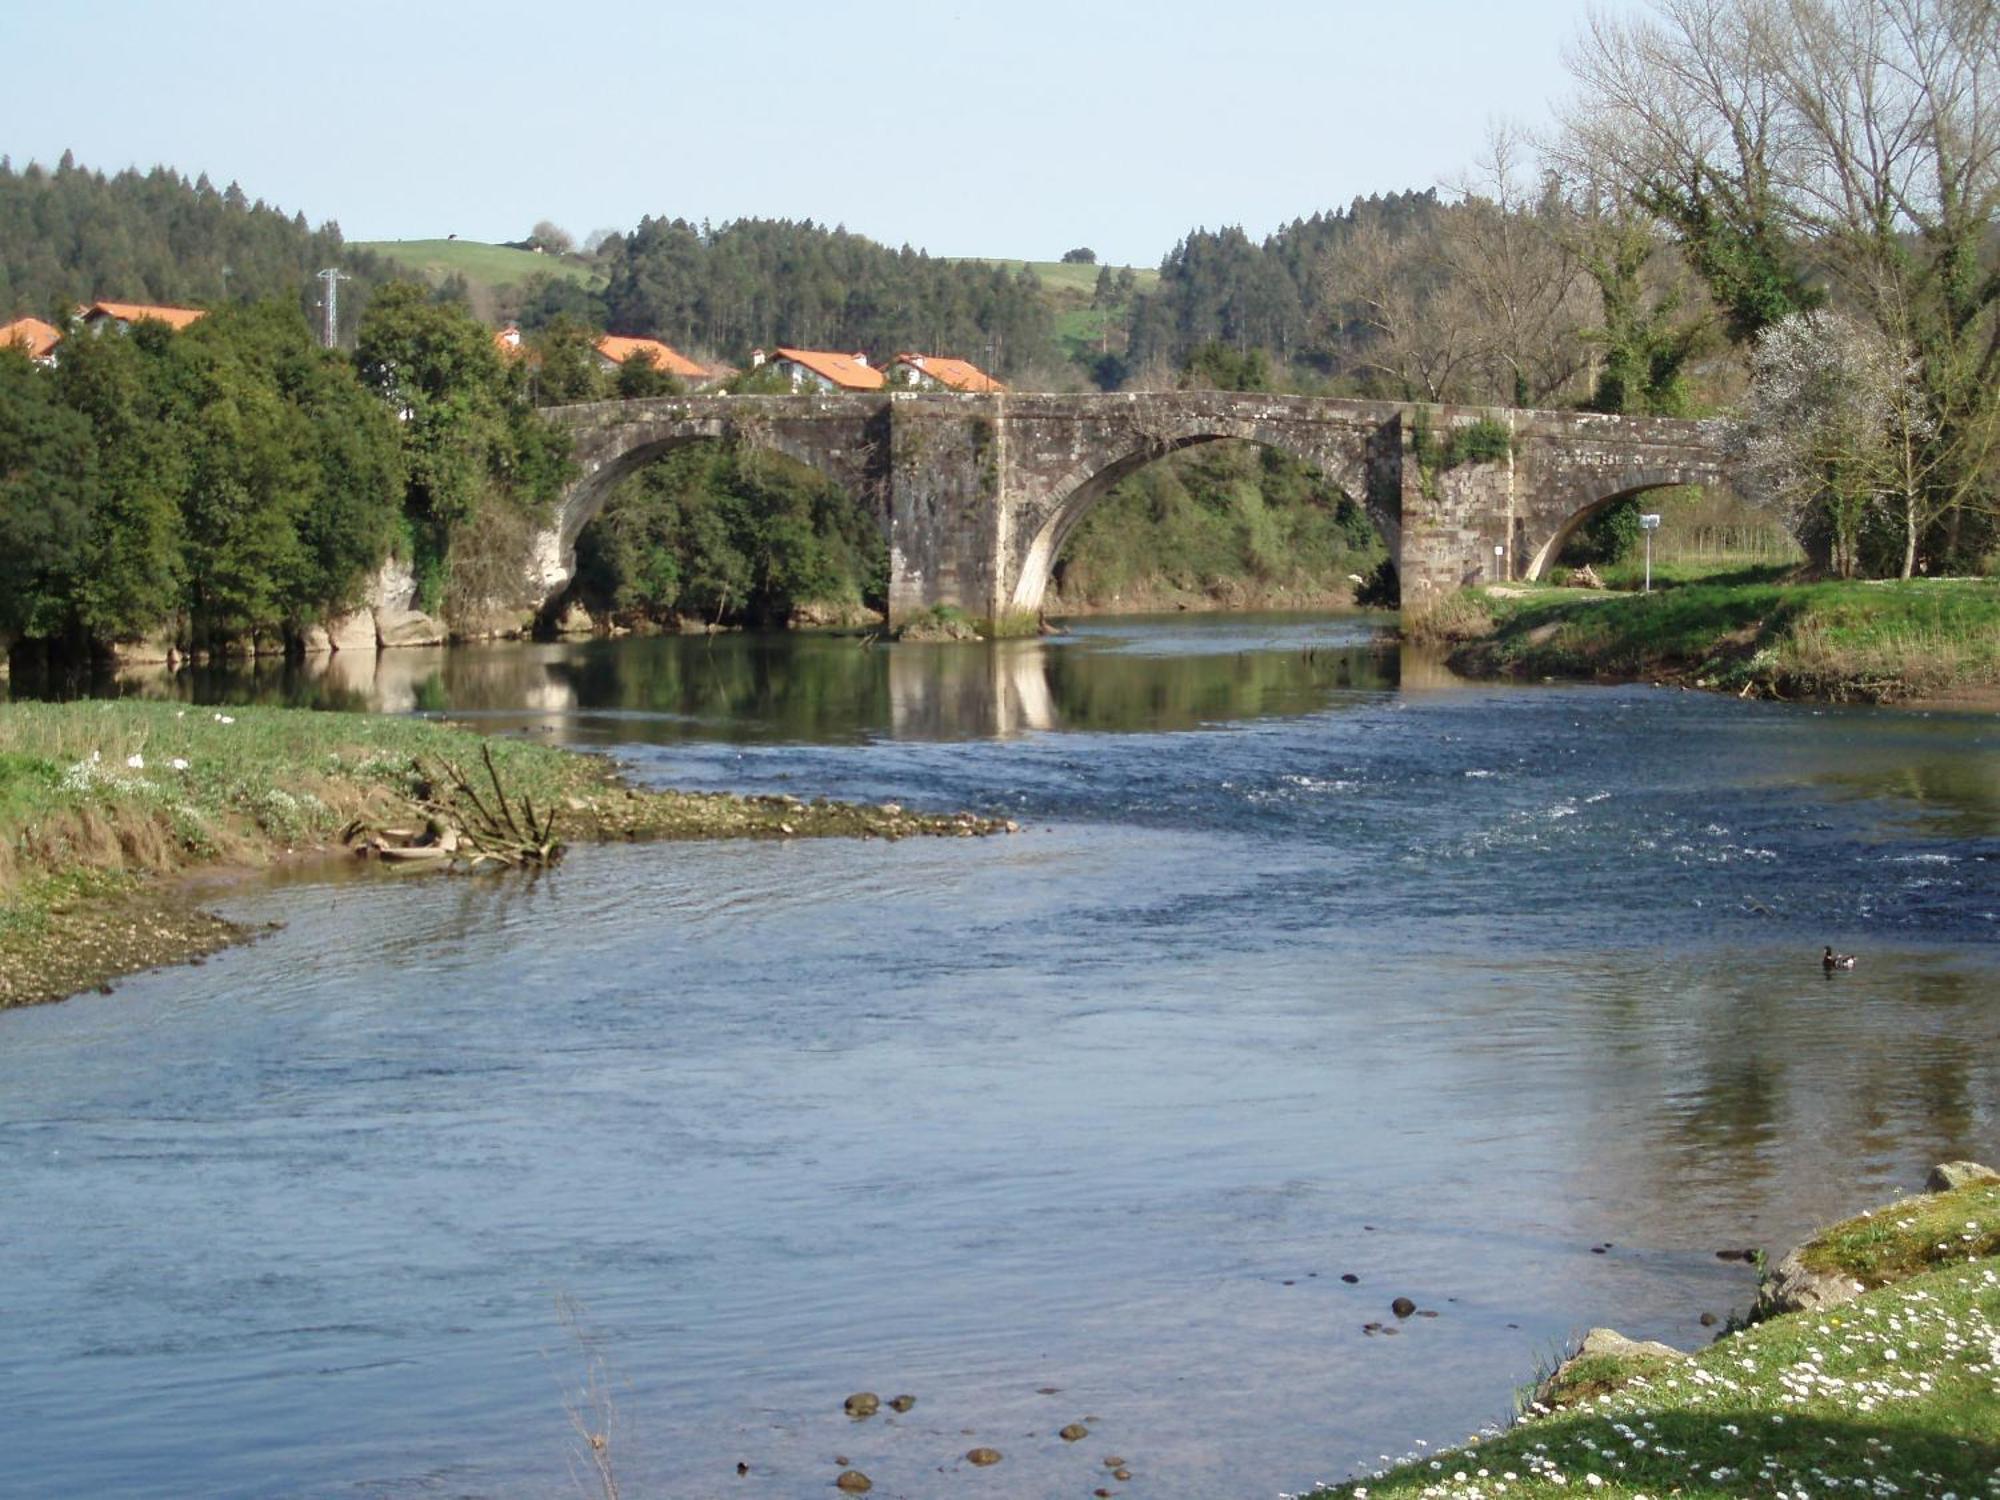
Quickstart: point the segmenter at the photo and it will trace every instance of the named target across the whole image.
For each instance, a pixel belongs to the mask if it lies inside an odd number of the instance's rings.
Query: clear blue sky
[[[295,0],[0,0],[0,152],[52,164],[67,147],[90,167],[167,164],[340,225],[350,238],[518,238],[544,216],[582,235],[656,214],[718,221],[748,215],[814,219],[941,254],[1052,258],[1085,244],[1110,261],[1154,264],[1190,226],[1239,224],[1258,237],[1292,218],[1373,192],[1434,185],[1464,169],[1496,115],[1540,125],[1565,87],[1559,52],[1584,18],[1584,0],[1219,0],[806,3],[550,3],[346,0],[310,7]]]

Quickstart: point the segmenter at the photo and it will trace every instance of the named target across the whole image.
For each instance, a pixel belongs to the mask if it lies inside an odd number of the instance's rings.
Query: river
[[[543,879],[416,882],[321,865],[221,891],[222,910],[284,929],[246,949],[0,1020],[0,1495],[528,1497],[582,1493],[568,1406],[596,1368],[615,1411],[610,1451],[627,1496],[826,1496],[844,1457],[889,1495],[1272,1497],[1507,1418],[1513,1388],[1592,1324],[1692,1346],[1751,1295],[1754,1271],[1716,1251],[1785,1246],[1817,1223],[1915,1188],[1933,1159],[2000,1155],[2000,718],[1743,702],[1658,688],[1465,685],[1338,617],[1095,620],[1066,638],[994,648],[866,648],[834,637],[636,640],[384,655],[380,672],[186,677],[145,690],[434,711],[612,753],[642,782],[977,807],[1021,820],[1006,839],[585,847]],[[843,1397],[913,1393],[914,1410],[850,1422]],[[1860,953],[1852,973],[1822,974],[1823,943]]]

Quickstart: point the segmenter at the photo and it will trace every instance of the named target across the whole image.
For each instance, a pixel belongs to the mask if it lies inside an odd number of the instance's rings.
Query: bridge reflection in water
[[[264,660],[169,674],[162,669],[62,688],[230,704],[257,702],[398,713],[437,712],[578,745],[712,739],[849,743],[872,738],[931,740],[1003,738],[1038,732],[1175,731],[1275,716],[1294,716],[1400,691],[1463,686],[1434,659],[1393,642],[1385,615],[1191,615],[1082,621],[1066,636],[992,644],[865,644],[857,637],[806,633],[644,637],[348,653],[297,662]],[[52,685],[16,681],[16,695],[53,695]]]

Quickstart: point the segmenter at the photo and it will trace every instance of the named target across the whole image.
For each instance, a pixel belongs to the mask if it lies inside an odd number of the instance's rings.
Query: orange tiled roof
[[[47,357],[60,341],[61,331],[44,321],[31,317],[24,317],[0,326],[0,347],[19,344],[31,359],[39,360]]]
[[[907,365],[955,390],[970,392],[1004,392],[1006,387],[967,361],[953,358],[904,353],[896,356],[891,365]]]
[[[794,362],[842,388],[854,390],[872,390],[881,388],[885,383],[885,377],[881,371],[869,365],[858,355],[780,347],[774,353],[774,358]]]
[[[504,359],[512,360],[521,356],[524,351],[523,341],[518,327],[511,325],[494,333],[493,341],[497,350]]]
[[[661,341],[649,338],[606,335],[597,340],[595,347],[601,355],[615,364],[622,364],[636,354],[649,358],[662,372],[686,379],[705,380],[710,375],[708,371]]]
[[[98,300],[82,310],[80,316],[86,320],[97,317],[107,317],[127,323],[151,320],[162,322],[178,331],[205,316],[205,310],[159,305],[133,304]]]

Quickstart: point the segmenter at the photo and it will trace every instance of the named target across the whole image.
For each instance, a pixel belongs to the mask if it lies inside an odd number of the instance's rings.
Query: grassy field
[[[211,950],[233,940],[235,930],[193,907],[162,875],[205,867],[254,868],[293,853],[328,848],[352,819],[425,826],[427,798],[455,817],[464,806],[439,773],[446,762],[477,772],[488,746],[510,795],[556,811],[558,839],[958,835],[998,831],[1006,824],[967,815],[929,817],[886,807],[631,789],[603,759],[412,718],[243,707],[224,712],[155,702],[97,701],[0,705],[0,1006],[58,998],[125,972]]]
[[[434,285],[457,273],[473,286],[498,289],[518,287],[537,274],[548,274],[589,286],[599,279],[588,269],[557,257],[491,244],[462,240],[433,239],[393,241],[360,242],[356,247],[391,258]]]
[[[1990,1249],[2000,1238],[2000,1190],[1988,1187],[1909,1199],[1829,1230],[1801,1249],[1802,1256],[1837,1241],[1827,1255],[1877,1289],[1836,1308],[1787,1314],[1725,1337],[1683,1362],[1659,1358],[1624,1372],[1592,1371],[1567,1393],[1575,1400],[1457,1450],[1408,1458],[1374,1477],[1315,1492],[1314,1500],[1388,1500],[1392,1497],[1463,1497],[1480,1500],[1589,1495],[1607,1500],[1758,1495],[1918,1495],[1966,1500],[2000,1494],[2000,1266]]]
[[[986,265],[998,265],[1014,271],[1025,265],[1034,272],[1046,290],[1058,294],[1079,295],[1087,301],[1094,293],[1101,265],[1055,261],[1025,261],[975,257],[954,257],[950,259]],[[1150,291],[1159,282],[1159,271],[1155,268],[1131,267],[1139,292]],[[1114,274],[1123,268],[1113,266]]]
[[[1771,567],[1683,582],[1656,572],[1652,595],[1514,585],[1453,595],[1432,615],[1410,624],[1411,637],[1449,643],[1454,667],[1474,675],[1668,680],[1749,694],[1847,701],[1894,701],[2000,689],[2000,579],[1791,582],[1781,567]]]

